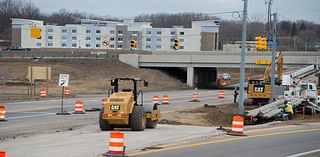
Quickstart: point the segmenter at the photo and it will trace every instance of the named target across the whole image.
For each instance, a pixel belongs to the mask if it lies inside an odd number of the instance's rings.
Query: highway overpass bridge
[[[208,88],[212,87],[216,85],[217,68],[240,68],[240,52],[172,52],[157,52],[157,51],[150,54],[120,54],[119,59],[120,61],[135,67],[164,68],[181,68],[185,69],[187,77],[187,85],[192,87],[196,86],[201,88],[203,87]],[[292,52],[288,51],[283,53],[284,59],[284,67],[299,66],[305,66],[313,64],[320,64],[320,52]],[[271,60],[271,52],[246,52],[246,68],[265,68],[267,65],[257,65],[256,62],[258,60]]]

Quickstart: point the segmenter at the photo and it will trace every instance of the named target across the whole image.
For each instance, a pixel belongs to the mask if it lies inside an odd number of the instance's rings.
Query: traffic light
[[[174,47],[173,45],[174,50],[179,50],[180,48],[180,42],[178,38],[175,38],[174,41]]]
[[[255,39],[256,41],[256,49],[260,51],[264,51],[267,50],[267,43],[266,39],[267,41],[266,37],[257,36]]]
[[[133,39],[130,41],[130,50],[132,51],[136,49],[137,47],[137,41]]]

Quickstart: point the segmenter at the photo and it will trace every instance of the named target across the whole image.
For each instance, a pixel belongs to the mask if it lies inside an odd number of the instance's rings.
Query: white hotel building
[[[94,20],[83,19],[80,24],[68,24],[64,26],[49,25],[45,25],[43,21],[35,20],[12,18],[12,45],[20,46],[23,48],[76,48],[99,49],[130,49],[130,40],[133,39],[137,40],[137,49],[141,50],[164,51],[173,51],[174,38],[178,37],[180,41],[180,49],[184,51],[213,51],[218,49],[218,44],[219,22],[214,20],[204,21],[192,21],[192,28],[172,27],[174,28],[153,28],[149,22],[135,22],[131,21],[118,22]],[[31,27],[36,26],[41,29],[41,38],[39,39],[31,38]]]

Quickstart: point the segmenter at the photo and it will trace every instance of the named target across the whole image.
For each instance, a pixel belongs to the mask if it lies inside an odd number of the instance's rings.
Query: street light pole
[[[243,114],[244,110],[244,84],[245,66],[245,59],[246,45],[247,21],[247,12],[248,0],[243,0],[244,2],[244,6],[242,24],[242,40],[241,53],[240,70],[240,87],[239,92],[240,90],[239,101],[239,114]]]

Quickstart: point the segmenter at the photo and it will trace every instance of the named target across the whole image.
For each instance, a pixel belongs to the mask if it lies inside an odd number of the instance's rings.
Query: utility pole
[[[267,20],[267,25],[266,36],[268,40],[270,36],[270,31],[272,26],[271,23],[271,7],[273,2],[271,1],[273,0],[269,0],[268,5],[267,3],[268,7]]]
[[[271,69],[272,67],[271,72],[271,97],[269,101],[269,103],[272,103],[274,100],[275,93],[274,95],[275,89],[275,57],[276,47],[277,31],[276,24],[277,26],[277,13],[274,13],[273,16],[274,19],[273,24],[273,34],[272,38],[273,36],[272,49],[272,62]],[[278,78],[280,77],[279,75]]]
[[[242,24],[242,40],[241,53],[240,70],[240,87],[239,92],[240,90],[239,101],[239,114],[243,114],[244,108],[244,84],[245,66],[245,59],[246,45],[247,21],[247,12],[248,0],[243,0],[244,2],[244,6]]]

